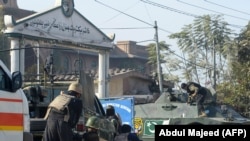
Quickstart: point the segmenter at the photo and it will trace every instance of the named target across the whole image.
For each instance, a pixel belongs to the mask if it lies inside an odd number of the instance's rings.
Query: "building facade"
[[[98,71],[100,65],[99,62],[99,53],[87,48],[83,50],[68,48],[65,46],[61,46],[51,40],[46,41],[46,40],[41,41],[37,40],[25,40],[26,42],[24,48],[25,52],[24,57],[25,71],[25,75],[24,80],[27,82],[38,82],[45,81],[46,74],[45,73],[46,64],[50,61],[49,58],[51,55],[53,60],[50,66],[50,73],[53,77],[53,81],[56,82],[70,81],[74,80],[76,75],[83,71],[88,74],[92,77],[95,83],[95,90],[97,94],[98,92],[99,75]],[[144,94],[153,94],[148,87],[155,81],[152,77],[152,72],[156,70],[148,64],[148,54],[146,50],[146,46],[137,45],[135,41],[117,41],[114,47],[109,54],[109,58],[108,62],[109,64],[107,80],[109,84],[109,96],[135,95]],[[33,14],[36,14],[36,12],[23,9],[19,9],[16,0],[11,0],[7,1],[0,1],[0,5],[2,5],[3,9],[5,15],[12,15],[14,20],[18,20],[26,17]],[[172,88],[174,84],[166,81],[163,85],[168,88]]]

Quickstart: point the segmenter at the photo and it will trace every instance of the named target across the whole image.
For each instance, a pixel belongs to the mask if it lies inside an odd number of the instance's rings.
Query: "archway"
[[[46,11],[34,14],[16,21],[13,19],[11,15],[4,15],[4,22],[7,29],[3,32],[10,38],[11,48],[11,72],[20,71],[24,74],[24,47],[28,44],[34,44],[34,42],[38,44],[38,49],[40,45],[45,48],[51,48],[51,45],[55,45],[59,48],[66,48],[76,50],[86,50],[96,52],[99,54],[99,70],[98,74],[99,78],[98,85],[98,97],[108,97],[108,81],[109,57],[109,53],[114,47],[113,43],[113,39],[111,39],[89,21],[74,8],[74,4],[69,4],[68,10],[65,9],[64,0],[59,5],[57,2],[56,6]],[[73,0],[69,1],[73,3]]]

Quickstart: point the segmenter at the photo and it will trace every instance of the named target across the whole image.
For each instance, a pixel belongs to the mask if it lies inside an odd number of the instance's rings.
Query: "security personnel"
[[[87,121],[86,125],[87,129],[87,130],[83,135],[83,137],[84,141],[100,141],[99,136],[100,121],[98,117],[96,116],[91,116]]]
[[[121,131],[122,122],[120,116],[119,118],[119,114],[115,112],[115,108],[111,105],[108,105],[106,109],[106,118],[113,123],[116,130],[116,135],[118,135]]]
[[[77,82],[70,83],[67,93],[61,92],[50,104],[48,108],[47,112],[45,116],[45,119],[47,119],[47,124],[44,133],[43,137],[43,141],[73,141],[73,134],[72,127],[73,129],[76,125],[80,117],[82,110],[82,102],[80,98],[83,90],[81,85],[78,80]]]
[[[199,84],[194,82],[190,82],[186,83],[182,83],[181,86],[182,89],[186,90],[189,95],[190,100],[187,102],[191,104],[193,100],[194,99],[196,98],[197,105],[198,107],[199,117],[205,117],[207,116],[205,112],[205,109],[203,104],[205,100],[205,98],[207,94],[207,93],[206,89]]]

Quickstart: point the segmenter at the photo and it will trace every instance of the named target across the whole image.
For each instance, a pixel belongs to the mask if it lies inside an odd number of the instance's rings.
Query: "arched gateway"
[[[13,72],[18,70],[24,73],[24,48],[27,44],[33,44],[39,48],[39,46],[45,48],[51,49],[53,43],[53,48],[66,48],[74,50],[86,50],[96,52],[98,52],[99,56],[99,70],[98,77],[99,75],[98,88],[98,97],[108,97],[108,80],[109,58],[109,53],[114,47],[113,43],[113,39],[111,39],[101,31],[94,25],[89,21],[74,8],[74,0],[56,0],[55,7],[45,11],[36,13],[24,18],[15,21],[11,15],[4,15],[4,23],[6,27],[4,33],[10,38],[11,48],[11,71]]]

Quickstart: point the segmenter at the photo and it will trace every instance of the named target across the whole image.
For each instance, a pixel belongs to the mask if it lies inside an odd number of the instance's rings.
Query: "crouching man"
[[[78,80],[77,82],[74,82],[70,84],[66,93],[62,92],[50,103],[47,112],[45,116],[45,119],[47,119],[47,122],[43,137],[43,141],[73,141],[73,134],[72,127],[73,129],[76,125],[79,119],[82,112],[82,102],[80,98],[82,93],[83,89],[81,85]]]

